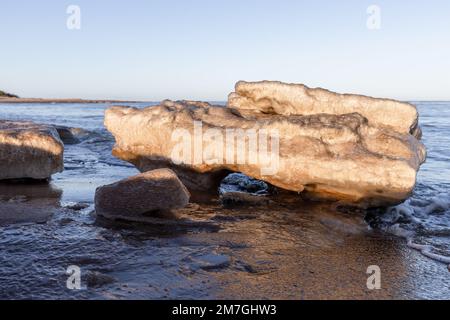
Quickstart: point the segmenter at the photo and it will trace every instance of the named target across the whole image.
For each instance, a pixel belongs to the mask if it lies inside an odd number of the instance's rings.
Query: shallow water
[[[282,298],[295,299],[328,298],[450,298],[450,274],[445,264],[421,255],[418,245],[428,245],[426,252],[445,258],[450,257],[450,102],[417,102],[424,134],[423,140],[429,152],[427,162],[421,169],[415,194],[406,203],[376,215],[340,212],[331,205],[278,200],[268,205],[249,207],[223,207],[219,202],[206,205],[192,205],[178,212],[176,217],[155,218],[152,224],[142,225],[125,223],[115,224],[97,219],[93,213],[93,195],[96,187],[137,173],[137,169],[111,156],[113,139],[103,127],[103,112],[107,106],[102,104],[0,104],[0,119],[24,120],[82,128],[91,132],[81,143],[65,147],[65,172],[55,175],[49,185],[0,185],[0,299],[43,298],[69,299],[76,298],[96,299],[237,298]],[[371,291],[366,288],[367,268],[371,265],[379,265],[382,271],[382,290]],[[82,290],[66,289],[66,269],[71,265],[82,267]],[[11,215],[12,208],[21,212]],[[405,237],[412,241],[408,247]]]

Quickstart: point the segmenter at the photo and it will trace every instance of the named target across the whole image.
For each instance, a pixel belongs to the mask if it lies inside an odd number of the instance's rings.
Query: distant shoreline
[[[101,100],[77,99],[73,98],[67,99],[58,99],[36,98],[20,98],[0,97],[0,103],[12,103],[10,104],[19,103],[73,103],[88,104],[99,103],[97,104],[104,103],[135,103],[146,102],[144,101],[140,101],[118,100]]]

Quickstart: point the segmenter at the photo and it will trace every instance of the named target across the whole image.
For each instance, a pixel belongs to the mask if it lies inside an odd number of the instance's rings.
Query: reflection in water
[[[42,223],[50,219],[52,215],[60,206],[60,202],[62,191],[50,183],[41,181],[36,182],[26,181],[0,181],[0,225],[16,223],[37,222]]]
[[[233,256],[233,269],[215,274],[220,283],[219,298],[267,298],[290,299],[375,297],[386,297],[386,293],[396,295],[396,289],[387,284],[384,293],[369,293],[366,286],[367,277],[366,272],[368,266],[375,264],[390,270],[394,267],[396,280],[404,283],[406,276],[404,262],[399,251],[399,246],[386,244],[386,241],[378,241],[377,235],[368,230],[360,217],[353,215],[344,216],[336,213],[332,206],[298,203],[294,206],[281,208],[275,205],[255,212],[255,208],[241,209],[239,214],[248,213],[256,216],[252,219],[240,220],[228,225],[226,233],[222,235],[224,239],[233,239],[237,245],[223,252]],[[233,211],[226,214],[233,215]]]

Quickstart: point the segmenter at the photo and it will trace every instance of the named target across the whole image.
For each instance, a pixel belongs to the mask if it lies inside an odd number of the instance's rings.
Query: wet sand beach
[[[19,221],[8,220],[0,235],[2,298],[10,299],[14,298],[179,299],[422,299],[449,299],[450,273],[445,265],[431,260],[405,245],[404,240],[368,228],[363,216],[338,212],[331,205],[298,203],[252,207],[226,208],[219,204],[192,204],[172,217],[155,218],[147,225],[124,222],[115,223],[94,217],[91,206],[84,209],[68,203],[54,211],[53,203],[47,207],[55,212],[45,221],[35,221],[35,215],[29,215],[27,224],[22,217]],[[85,290],[71,291],[65,287],[65,269],[70,265],[80,265]],[[367,267],[377,264],[381,270],[381,290],[367,289]],[[38,196],[45,205],[49,198]],[[38,207],[38,199],[32,201],[34,207]]]

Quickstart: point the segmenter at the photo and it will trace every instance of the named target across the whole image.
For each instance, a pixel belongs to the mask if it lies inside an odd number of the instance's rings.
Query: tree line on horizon
[[[0,90],[0,97],[16,98],[20,98],[17,95],[11,94],[7,92]]]

